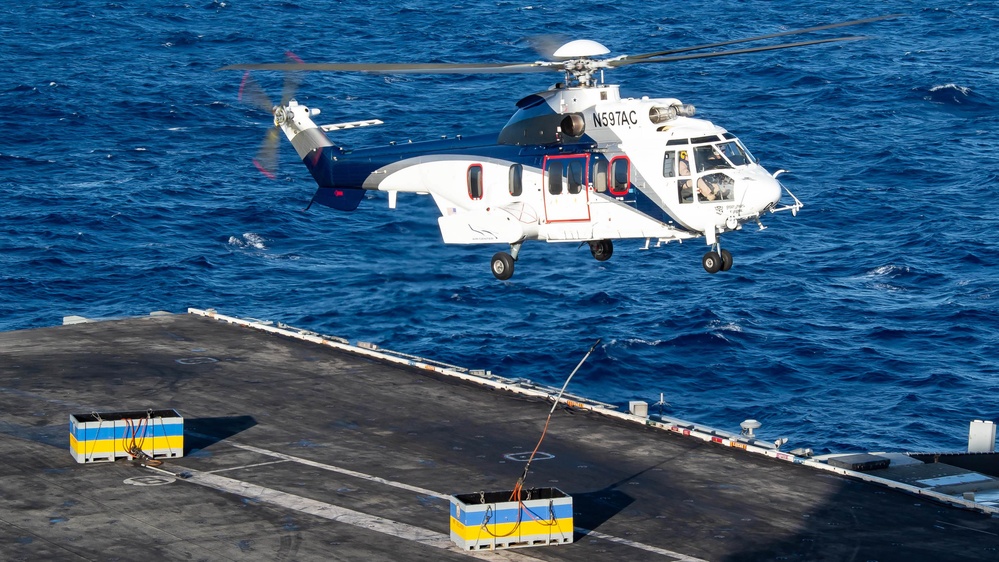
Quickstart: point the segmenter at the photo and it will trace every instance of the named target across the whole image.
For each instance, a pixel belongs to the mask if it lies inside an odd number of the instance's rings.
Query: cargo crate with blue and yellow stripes
[[[573,521],[572,498],[557,488],[537,488],[521,490],[521,501],[511,501],[514,491],[483,492],[451,496],[450,517],[450,535],[453,542],[465,550],[488,550],[548,545],[567,544],[573,542]]]
[[[101,462],[111,462],[118,458],[132,458],[144,456],[151,458],[170,458],[183,456],[183,418],[174,409],[156,410],[70,414],[70,448],[72,456],[80,463]]]

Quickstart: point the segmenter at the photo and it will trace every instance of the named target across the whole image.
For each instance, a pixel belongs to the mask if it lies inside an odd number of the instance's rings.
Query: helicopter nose
[[[761,213],[778,203],[781,197],[782,189],[778,181],[764,171],[763,173],[757,174],[749,185],[743,201],[743,207],[755,213]]]

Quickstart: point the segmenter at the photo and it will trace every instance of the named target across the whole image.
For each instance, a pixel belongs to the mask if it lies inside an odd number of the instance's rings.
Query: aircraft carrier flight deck
[[[561,543],[522,548],[460,547],[454,540],[452,495],[512,490],[538,441],[557,391],[391,353],[335,338],[254,322],[233,322],[211,311],[163,314],[0,333],[0,557],[7,560],[454,560],[470,558],[509,560],[906,560],[999,560],[999,520],[989,511],[892,488],[800,462],[786,462],[762,445],[722,434],[700,438],[672,423],[571,397],[558,405],[531,465],[524,489],[559,489],[571,498],[571,529]],[[183,429],[162,441],[178,451],[96,460],[71,427],[70,420],[106,422],[109,412],[173,411],[183,417]]]

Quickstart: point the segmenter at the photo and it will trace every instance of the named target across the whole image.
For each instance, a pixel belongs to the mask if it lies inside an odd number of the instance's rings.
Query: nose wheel
[[[702,259],[702,265],[707,272],[713,274],[719,271],[727,271],[733,266],[733,258],[731,253],[727,250],[723,249],[719,249],[718,251],[712,250],[706,253]]]

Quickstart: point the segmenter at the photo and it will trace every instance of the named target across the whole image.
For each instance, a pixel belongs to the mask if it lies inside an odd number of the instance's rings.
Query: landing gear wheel
[[[722,249],[720,253],[721,264],[720,271],[727,271],[732,268],[733,263],[733,259],[732,255],[728,250]]]
[[[591,253],[596,260],[601,261],[606,261],[613,255],[613,245],[611,240],[605,240],[589,242]]]
[[[494,276],[500,280],[506,280],[512,277],[514,270],[514,260],[510,255],[505,252],[497,252],[492,258],[491,265],[491,269]]]
[[[709,251],[702,257],[702,264],[704,268],[708,273],[713,274],[719,271],[722,266],[721,258],[717,252]]]

